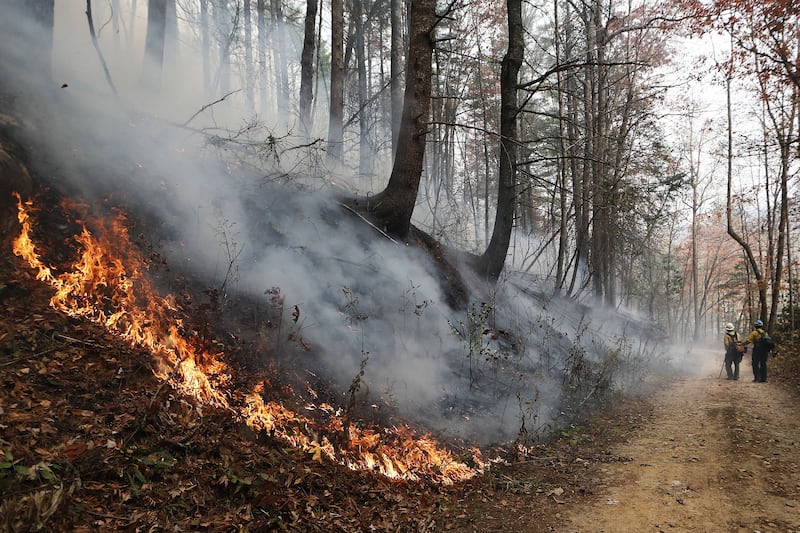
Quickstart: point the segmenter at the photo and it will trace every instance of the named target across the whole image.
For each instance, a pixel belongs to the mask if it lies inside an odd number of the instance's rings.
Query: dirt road
[[[694,353],[702,362],[703,371],[696,377],[685,379],[658,395],[652,423],[636,431],[614,452],[631,460],[604,465],[589,503],[569,513],[563,532],[598,533],[661,531],[744,532],[800,532],[800,413],[797,400],[774,383],[753,383],[749,355],[743,360],[740,381],[729,381],[719,375],[721,362],[718,352]]]

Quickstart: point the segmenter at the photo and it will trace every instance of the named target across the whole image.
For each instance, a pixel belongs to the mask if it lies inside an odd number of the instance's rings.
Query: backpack
[[[764,332],[759,340],[760,346],[765,353],[768,353],[775,350],[776,344],[774,340],[773,340],[768,333]]]
[[[734,334],[728,333],[725,334],[729,338],[729,342],[727,350],[730,356],[734,357],[739,356],[744,352],[745,348],[743,342],[740,340],[737,332],[732,333]]]

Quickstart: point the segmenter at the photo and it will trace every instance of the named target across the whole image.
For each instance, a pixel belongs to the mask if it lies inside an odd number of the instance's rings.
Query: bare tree
[[[369,138],[369,126],[370,116],[368,106],[368,86],[364,31],[365,33],[363,0],[353,0],[353,11],[351,15],[353,25],[357,75],[359,139],[359,176],[366,176],[370,174],[372,166],[371,148]]]
[[[144,85],[153,90],[160,90],[161,80],[164,61],[165,39],[167,12],[167,0],[149,0],[145,49],[146,60],[144,64],[142,77]]]
[[[201,51],[203,74],[203,88],[205,97],[209,98],[211,94],[211,77],[210,54],[210,40],[209,17],[208,9],[209,5],[209,0],[200,0],[200,23],[201,45]]]
[[[501,101],[499,175],[497,208],[495,222],[491,240],[480,260],[478,267],[478,272],[492,282],[497,280],[504,266],[513,228],[516,198],[517,132],[517,117],[520,111],[517,98],[518,76],[523,61],[524,45],[524,30],[522,22],[522,0],[507,0],[508,34],[508,48],[501,65]]]
[[[311,127],[311,106],[313,98],[312,83],[313,85],[316,20],[318,0],[307,0],[307,5],[304,29],[304,38],[301,59],[301,76],[299,106],[301,126],[307,136]]]
[[[6,31],[16,33],[26,54],[26,58],[36,65],[35,71],[49,77],[51,72],[51,57],[53,42],[54,16],[54,0],[4,0],[0,5],[0,16],[7,25]],[[25,20],[22,24],[15,24],[19,17]]]
[[[409,8],[410,28],[410,41],[406,71],[406,82],[403,111],[398,140],[398,149],[388,184],[383,191],[370,198],[354,201],[355,205],[366,210],[389,234],[405,239],[411,227],[411,219],[416,202],[424,163],[426,137],[428,132],[431,94],[431,71],[433,47],[433,34],[436,22],[435,0],[413,0]]]
[[[392,156],[396,153],[403,101],[403,95],[401,75],[402,75],[403,37],[402,25],[403,17],[403,2],[400,0],[390,0],[390,18],[391,22],[390,53],[390,75],[391,111],[392,145]]]
[[[257,46],[259,81],[259,108],[262,113],[266,113],[268,109],[267,88],[266,80],[267,64],[267,25],[266,0],[257,0],[257,21],[258,37]]]
[[[244,44],[245,58],[245,97],[248,109],[252,110],[255,109],[254,96],[254,84],[255,80],[253,58],[253,43],[252,20],[252,4],[251,0],[244,0],[243,7]]]
[[[341,161],[343,154],[343,141],[344,81],[344,19],[343,0],[331,0],[331,58],[330,89],[329,126],[327,148],[329,157],[335,161]]]
[[[272,6],[272,29],[271,33],[273,46],[275,83],[276,87],[278,111],[279,116],[286,117],[289,109],[289,96],[288,63],[286,44],[286,34],[282,0],[271,0]]]

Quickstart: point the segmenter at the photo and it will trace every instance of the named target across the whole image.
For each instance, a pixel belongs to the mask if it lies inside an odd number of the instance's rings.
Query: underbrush
[[[770,371],[777,379],[790,385],[796,391],[800,393],[800,332],[795,331],[784,333],[779,340],[778,352],[774,359],[770,359]]]

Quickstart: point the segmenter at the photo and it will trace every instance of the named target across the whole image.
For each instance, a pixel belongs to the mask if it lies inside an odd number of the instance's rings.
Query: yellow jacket
[[[730,347],[731,343],[735,343],[740,341],[738,335],[736,331],[730,333],[726,333],[723,338],[724,348],[725,346],[726,352]]]
[[[754,344],[762,338],[767,332],[762,328],[757,328],[751,332],[746,338],[744,342],[747,344],[753,343]]]

